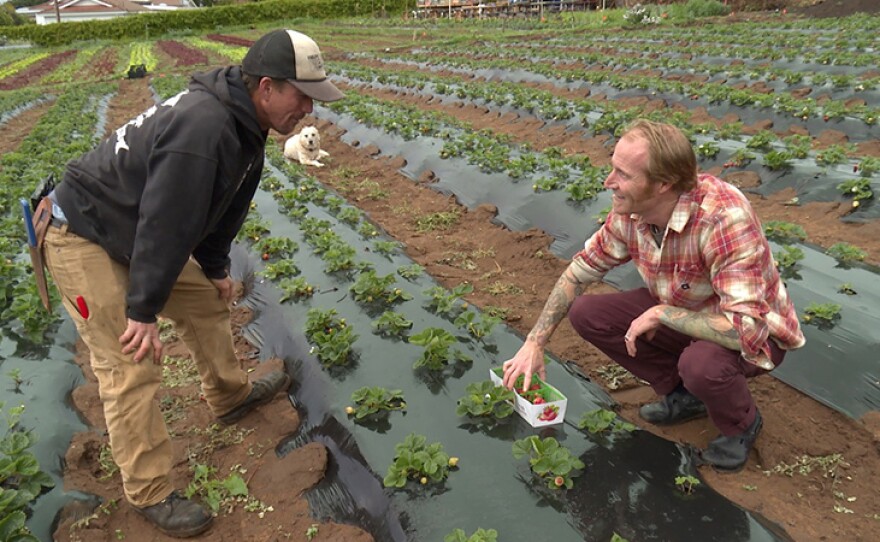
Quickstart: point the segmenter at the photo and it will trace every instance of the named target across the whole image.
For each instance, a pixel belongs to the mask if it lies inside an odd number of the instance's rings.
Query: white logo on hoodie
[[[143,122],[148,118],[155,114],[158,109],[158,106],[153,106],[115,131],[117,138],[114,151],[117,155],[122,150],[130,150],[128,144],[125,139],[126,133],[129,126],[138,127],[142,126]],[[188,93],[188,90],[185,90],[180,93],[168,99],[159,106],[164,107],[172,107],[176,105],[182,96]]]

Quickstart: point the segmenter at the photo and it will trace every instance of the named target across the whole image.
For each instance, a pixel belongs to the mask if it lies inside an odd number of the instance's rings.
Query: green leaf
[[[231,496],[248,496],[248,488],[246,483],[239,475],[233,474],[223,481],[223,485]]]
[[[14,536],[19,535],[25,528],[26,515],[22,511],[18,510],[13,512],[0,520],[0,540],[4,541],[12,540]]]

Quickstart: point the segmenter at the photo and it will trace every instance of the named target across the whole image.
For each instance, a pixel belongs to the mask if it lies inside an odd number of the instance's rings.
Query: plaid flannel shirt
[[[794,307],[781,280],[759,220],[745,196],[735,187],[713,176],[701,174],[694,189],[681,195],[673,211],[660,247],[656,244],[649,225],[636,215],[609,214],[604,224],[574,257],[576,276],[584,282],[599,280],[611,269],[628,261],[633,261],[651,293],[661,303],[694,311],[725,315],[739,334],[742,354],[746,360],[768,370],[774,367],[769,355],[768,339],[772,338],[784,350],[800,348],[805,342]]]

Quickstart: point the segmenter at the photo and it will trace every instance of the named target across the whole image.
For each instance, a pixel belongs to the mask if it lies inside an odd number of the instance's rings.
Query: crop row
[[[435,67],[444,67],[469,70],[522,70],[569,82],[581,82],[593,85],[604,84],[618,90],[637,89],[652,93],[670,93],[692,99],[704,98],[713,104],[724,103],[745,107],[756,107],[760,109],[772,109],[788,116],[806,120],[812,116],[829,120],[847,117],[857,118],[869,126],[876,125],[880,116],[880,108],[871,108],[861,104],[851,104],[838,100],[830,100],[820,104],[812,98],[801,99],[785,94],[764,94],[747,89],[738,89],[719,83],[704,83],[675,81],[657,77],[628,74],[620,74],[604,70],[589,70],[561,69],[544,62],[535,61],[525,58],[501,60],[486,60],[472,59],[450,54],[440,59],[437,54],[422,53],[407,55],[400,55],[395,58],[401,62],[415,62]]]
[[[572,100],[560,98],[549,92],[510,83],[481,83],[423,73],[373,69],[350,63],[342,66],[342,73],[359,81],[374,82],[421,92],[454,97],[464,101],[479,101],[496,106],[510,105],[532,113],[547,121],[578,118],[580,124],[592,130],[593,134],[606,133],[615,134],[627,123],[640,116],[677,124],[695,143],[698,156],[711,159],[720,158],[726,167],[743,167],[756,158],[754,152],[765,153],[764,165],[773,170],[792,168],[792,160],[802,160],[812,156],[816,165],[823,168],[841,165],[841,175],[857,173],[863,177],[871,177],[876,173],[875,158],[855,156],[855,147],[838,145],[813,153],[809,136],[794,135],[781,139],[772,132],[766,130],[752,136],[742,145],[742,123],[727,123],[721,129],[709,124],[690,123],[688,114],[682,112],[646,111],[638,107],[616,107],[612,101]]]
[[[714,42],[710,45],[703,45],[686,38],[677,39],[673,37],[662,42],[658,42],[645,39],[645,33],[638,37],[628,38],[620,37],[601,39],[595,37],[584,40],[573,38],[553,42],[581,47],[614,47],[624,51],[666,54],[677,53],[722,58],[750,59],[765,62],[784,60],[792,62],[807,62],[823,65],[858,67],[870,67],[876,65],[875,53],[869,52],[850,51],[829,45],[817,49],[794,47],[789,44],[785,46],[769,46],[766,41],[761,42],[759,37],[754,39],[757,43],[737,45]],[[804,38],[812,39],[815,47],[815,38]]]
[[[804,83],[811,86],[814,94],[828,85],[828,90],[849,90],[859,92],[866,90],[876,90],[880,84],[880,76],[867,77],[849,73],[832,74],[772,67],[762,63],[750,65],[744,63],[730,64],[731,57],[720,58],[723,62],[697,62],[688,52],[672,53],[654,48],[623,50],[606,46],[602,48],[588,47],[590,52],[575,52],[567,49],[539,47],[529,43],[518,46],[508,46],[495,57],[521,58],[525,56],[547,60],[560,64],[577,62],[582,63],[589,69],[613,68],[677,70],[692,76],[705,76],[724,75],[728,82],[732,79],[779,81],[788,85]],[[477,47],[463,51],[473,56],[485,53]]]
[[[95,128],[98,123],[97,109],[100,102],[94,97],[110,94],[113,89],[111,84],[69,87],[37,124],[16,151],[4,154],[0,160],[0,243],[3,253],[20,255],[15,259],[0,260],[0,320],[5,326],[19,325],[21,334],[37,341],[47,327],[56,321],[57,316],[42,309],[32,275],[28,270],[31,265],[24,260],[26,238],[22,223],[19,198],[27,198],[42,179],[51,174],[58,177],[67,162],[92,148],[98,140]]]

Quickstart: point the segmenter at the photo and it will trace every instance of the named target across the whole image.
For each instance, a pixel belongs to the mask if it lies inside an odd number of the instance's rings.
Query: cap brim
[[[340,100],[344,98],[344,94],[332,83],[328,80],[318,82],[312,81],[298,81],[288,79],[290,83],[302,92],[313,99],[323,102],[330,102]]]

